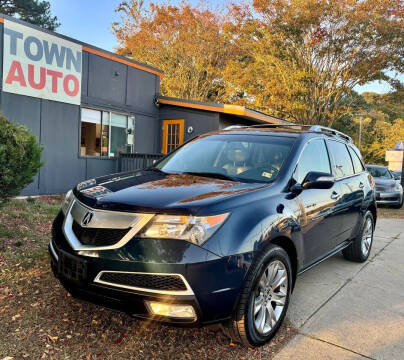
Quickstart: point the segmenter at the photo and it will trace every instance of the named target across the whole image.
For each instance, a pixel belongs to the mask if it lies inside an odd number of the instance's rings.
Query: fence
[[[142,169],[153,165],[154,161],[158,160],[164,156],[163,154],[138,153],[120,153],[118,158],[117,167],[117,171],[120,172]]]

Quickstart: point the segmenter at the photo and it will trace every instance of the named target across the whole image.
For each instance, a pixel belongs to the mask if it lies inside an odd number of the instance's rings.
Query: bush
[[[43,164],[40,159],[43,148],[38,142],[36,138],[30,130],[24,126],[12,123],[5,118],[1,113],[0,116],[0,205],[13,196],[17,196],[25,186],[32,182],[33,178],[38,172],[40,168]]]

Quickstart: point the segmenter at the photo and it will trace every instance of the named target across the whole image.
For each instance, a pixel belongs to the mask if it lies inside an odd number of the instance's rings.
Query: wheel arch
[[[373,203],[368,206],[367,210],[371,211],[373,218],[374,222],[374,226],[376,225],[377,215],[377,208],[375,204]]]
[[[296,247],[291,239],[285,236],[279,236],[270,240],[269,244],[273,244],[278,246],[285,250],[288,255],[291,262],[292,268],[292,276],[293,280],[292,289],[293,291],[296,281],[298,265],[298,260]]]

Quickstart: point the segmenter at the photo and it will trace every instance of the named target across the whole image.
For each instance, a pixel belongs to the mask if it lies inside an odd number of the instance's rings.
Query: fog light
[[[162,303],[150,301],[146,301],[147,307],[148,305],[149,310],[153,315],[157,315],[170,317],[181,318],[196,318],[196,314],[192,305],[178,304],[172,304]]]

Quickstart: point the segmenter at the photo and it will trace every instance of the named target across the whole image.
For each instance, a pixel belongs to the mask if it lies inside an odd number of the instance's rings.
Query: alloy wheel
[[[367,256],[370,250],[371,244],[372,244],[373,234],[373,226],[371,218],[368,217],[365,224],[363,232],[362,237],[361,247],[363,256]]]
[[[255,328],[260,335],[267,335],[277,323],[284,309],[288,292],[288,274],[285,266],[280,260],[274,260],[268,264],[260,279],[255,291],[253,310],[253,316]]]

